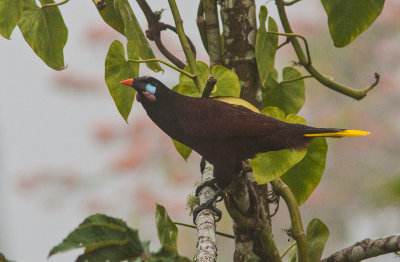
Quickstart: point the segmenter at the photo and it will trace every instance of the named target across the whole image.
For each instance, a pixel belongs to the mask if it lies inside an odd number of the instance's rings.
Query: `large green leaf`
[[[265,27],[265,23],[267,18],[268,12],[267,8],[265,6],[261,6],[259,15],[260,23],[260,27],[258,30],[256,39],[255,52],[258,70],[260,78],[260,82],[263,87],[266,87],[268,76],[273,69],[274,68],[275,56],[278,45],[278,35],[272,34],[268,34]],[[269,17],[268,22],[268,31],[278,32],[277,24],[272,17]]]
[[[156,212],[156,219],[157,231],[158,237],[163,248],[170,251],[177,252],[177,241],[178,229],[169,216],[165,208],[157,203]]]
[[[334,45],[338,47],[344,47],[350,43],[359,35],[369,27],[381,13],[385,0],[321,0],[321,1],[328,16],[328,24],[331,36],[334,42]]]
[[[195,61],[199,69],[200,73],[199,77],[203,78],[204,82],[207,82],[208,77],[210,74],[217,79],[217,83],[211,93],[211,96],[224,96],[239,97],[240,93],[240,84],[238,76],[231,70],[219,65],[214,66],[211,70],[206,63],[199,61]],[[179,79],[179,86],[177,92],[184,95],[194,97],[200,97],[203,91],[204,87],[199,92],[196,87],[192,79],[188,77],[183,74],[180,74]],[[189,67],[187,64],[184,70],[186,71],[190,71]]]
[[[269,182],[281,176],[285,173],[296,164],[302,160],[306,154],[307,150],[298,151],[286,149],[287,150],[274,151],[258,154],[255,158],[251,159],[251,163],[253,171],[256,181],[260,184],[264,184]],[[285,117],[285,115],[283,111],[276,107],[267,107],[261,112],[264,114],[278,119],[290,123],[294,123],[305,124],[305,120],[302,118],[293,114],[290,114]]]
[[[241,91],[239,79],[237,75],[231,70],[226,68],[226,67],[219,65],[217,65],[211,68],[211,75],[217,79],[217,82],[212,92],[211,91],[211,96],[222,96],[239,97],[240,95],[240,91]]]
[[[121,261],[125,259],[132,259],[136,258],[142,254],[144,250],[143,243],[140,241],[137,230],[130,229],[125,222],[119,219],[114,218],[99,214],[89,217],[64,239],[63,242],[53,248],[50,252],[49,256],[53,255],[57,253],[64,252],[73,249],[85,247],[85,253],[79,257],[77,261]]]
[[[314,138],[311,142],[308,148],[306,156],[298,163],[290,169],[281,177],[284,182],[288,185],[296,199],[299,205],[302,205],[308,198],[314,190],[318,185],[321,179],[323,173],[325,169],[327,150],[327,144],[325,138]]]
[[[98,9],[99,12],[104,21],[114,29],[120,33],[124,35],[125,33],[125,29],[123,20],[119,13],[116,9],[114,5],[114,0],[104,0],[105,2],[105,6],[104,8],[100,10]],[[92,0],[95,5],[96,5],[96,1]]]
[[[116,30],[121,33],[125,35],[128,41],[134,41],[139,47],[139,56],[143,59],[148,59],[155,58],[154,54],[146,38],[128,1],[126,0],[106,0],[106,6],[103,10],[99,10],[100,15],[102,16],[103,20]],[[157,62],[147,62],[146,65],[152,70],[156,72],[163,70]]]
[[[320,220],[315,218],[307,225],[306,242],[308,262],[319,262],[322,256],[323,251],[327,240],[329,236],[329,230],[325,224]],[[294,262],[298,261],[297,258],[297,246],[290,251],[288,262]]]
[[[285,83],[284,82],[278,83],[277,79],[278,75],[277,71],[274,68],[269,75],[268,79],[265,86],[261,88],[262,94],[262,103],[264,107],[269,106],[274,106],[278,107],[283,110],[287,114],[297,114],[304,104],[305,100],[305,87],[304,80],[302,79],[296,81]],[[282,72],[283,77],[283,81],[291,81],[289,80],[297,79],[301,77],[301,73],[293,67],[285,67]]]
[[[121,42],[115,40],[110,46],[105,63],[105,81],[117,107],[122,117],[127,121],[129,115],[131,110],[135,95],[135,90],[119,83],[122,81],[129,78],[133,78],[139,76],[139,65],[136,63],[131,63],[126,60],[124,48]],[[129,41],[127,45],[128,59],[137,59],[138,55],[137,47],[133,41]]]
[[[10,39],[11,34],[14,29],[15,28],[23,10],[23,4],[22,0],[1,0],[0,3],[0,35],[8,39]]]
[[[23,11],[18,24],[24,38],[38,56],[50,67],[56,70],[60,70],[65,69],[63,53],[63,49],[67,41],[68,31],[60,12],[57,6],[47,7],[43,9],[36,5],[35,0],[23,0]],[[53,3],[55,2],[52,0],[39,0],[42,5]]]

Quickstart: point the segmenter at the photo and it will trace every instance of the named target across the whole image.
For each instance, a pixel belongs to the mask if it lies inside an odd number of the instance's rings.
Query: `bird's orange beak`
[[[132,78],[131,79],[127,79],[120,82],[120,84],[122,84],[132,87],[132,85],[134,81]]]

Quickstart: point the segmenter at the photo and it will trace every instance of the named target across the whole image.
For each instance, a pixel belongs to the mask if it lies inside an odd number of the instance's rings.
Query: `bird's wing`
[[[285,123],[276,119],[254,112],[244,107],[232,105],[227,103],[208,99],[189,98],[178,104],[179,108],[177,117],[178,121],[177,125],[188,135],[201,138],[220,139],[227,139],[235,137],[247,137],[264,136],[274,131],[285,127]]]

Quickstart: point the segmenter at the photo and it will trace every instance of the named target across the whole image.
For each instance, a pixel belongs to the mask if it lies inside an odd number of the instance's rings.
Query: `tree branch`
[[[298,262],[304,262],[308,261],[306,246],[306,235],[302,225],[301,216],[299,211],[297,202],[288,186],[280,179],[275,179],[277,180],[270,181],[276,193],[278,193],[285,201],[289,210],[294,238],[296,240],[298,253]]]
[[[163,55],[175,65],[180,68],[184,68],[185,64],[172,54],[164,45],[162,41],[160,32],[164,30],[169,29],[177,34],[176,28],[171,25],[159,22],[161,16],[161,12],[153,12],[148,4],[145,0],[136,0],[145,15],[146,19],[148,23],[148,30],[146,30],[146,35],[149,40],[154,41],[157,47]],[[191,47],[195,55],[196,52],[195,47],[188,37],[189,44]]]
[[[193,79],[197,78],[196,77],[196,75],[190,73],[175,66],[165,61],[155,58],[150,58],[152,59],[139,60],[129,59],[126,61],[131,62],[141,63],[146,62],[151,62],[156,61],[164,64],[187,76]]]
[[[216,235],[216,225],[214,216],[211,210],[204,209],[197,215],[196,222],[197,231],[198,235],[197,240],[197,261],[201,262],[206,261],[216,261],[217,256]],[[204,187],[199,193],[200,205],[208,201],[214,196],[215,192],[212,188],[208,187]],[[202,173],[202,182],[208,181],[213,179],[213,166],[207,162],[205,162],[205,167]]]
[[[321,262],[352,262],[361,261],[369,258],[400,251],[400,235],[388,236],[390,237],[379,238],[374,240],[370,239],[366,239],[351,246],[337,252],[328,257],[321,260]]]
[[[188,63],[192,74],[199,75],[200,75],[200,72],[197,66],[195,58],[193,53],[191,49],[184,31],[183,25],[183,21],[180,16],[175,0],[168,0],[170,8],[174,18],[177,32],[179,38]],[[194,77],[194,82],[199,92],[204,88],[205,84],[202,78],[200,77],[196,77],[195,79]]]
[[[366,96],[369,91],[379,83],[379,74],[375,73],[375,82],[367,88],[361,90],[357,90],[337,83],[329,79],[324,76],[314,68],[312,64],[307,62],[308,60],[302,49],[300,44],[296,37],[290,37],[290,40],[298,58],[300,62],[309,73],[318,81],[325,86],[340,93],[358,100],[360,100]],[[281,22],[284,29],[285,33],[289,34],[293,33],[286,14],[285,7],[288,3],[286,3],[282,0],[276,0],[276,3]]]
[[[203,45],[207,52],[208,54],[208,44],[206,28],[205,20],[203,15],[204,15],[203,1],[201,0],[200,0],[198,8],[196,21],[197,25],[201,38]]]
[[[208,98],[210,95],[214,87],[217,82],[217,79],[215,77],[209,76],[207,80],[207,82],[205,87],[202,93],[201,97],[204,98]]]

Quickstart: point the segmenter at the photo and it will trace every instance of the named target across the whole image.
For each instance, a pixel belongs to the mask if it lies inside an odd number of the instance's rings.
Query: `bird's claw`
[[[223,191],[222,189],[218,189],[213,197],[206,202],[200,205],[194,209],[193,214],[193,223],[196,224],[196,220],[199,213],[203,210],[207,209],[211,211],[215,214],[215,222],[217,222],[221,220],[222,214],[221,210],[215,207],[215,203],[221,201],[222,201],[223,198],[222,193],[223,195]],[[199,187],[202,186],[201,184]],[[200,188],[199,192],[201,190]],[[196,192],[198,191],[197,189]]]
[[[193,212],[193,223],[196,224],[196,220],[199,213],[204,210],[209,210],[213,212],[215,216],[215,222],[219,222],[221,220],[222,216],[222,211],[215,207],[213,203],[205,202],[207,203],[204,203],[195,208]]]
[[[205,181],[196,188],[195,195],[198,196],[201,190],[206,187],[209,187],[215,190],[216,192],[219,189],[217,185],[216,184],[216,179],[214,178],[215,179],[207,180]],[[219,202],[218,200],[217,202]]]

